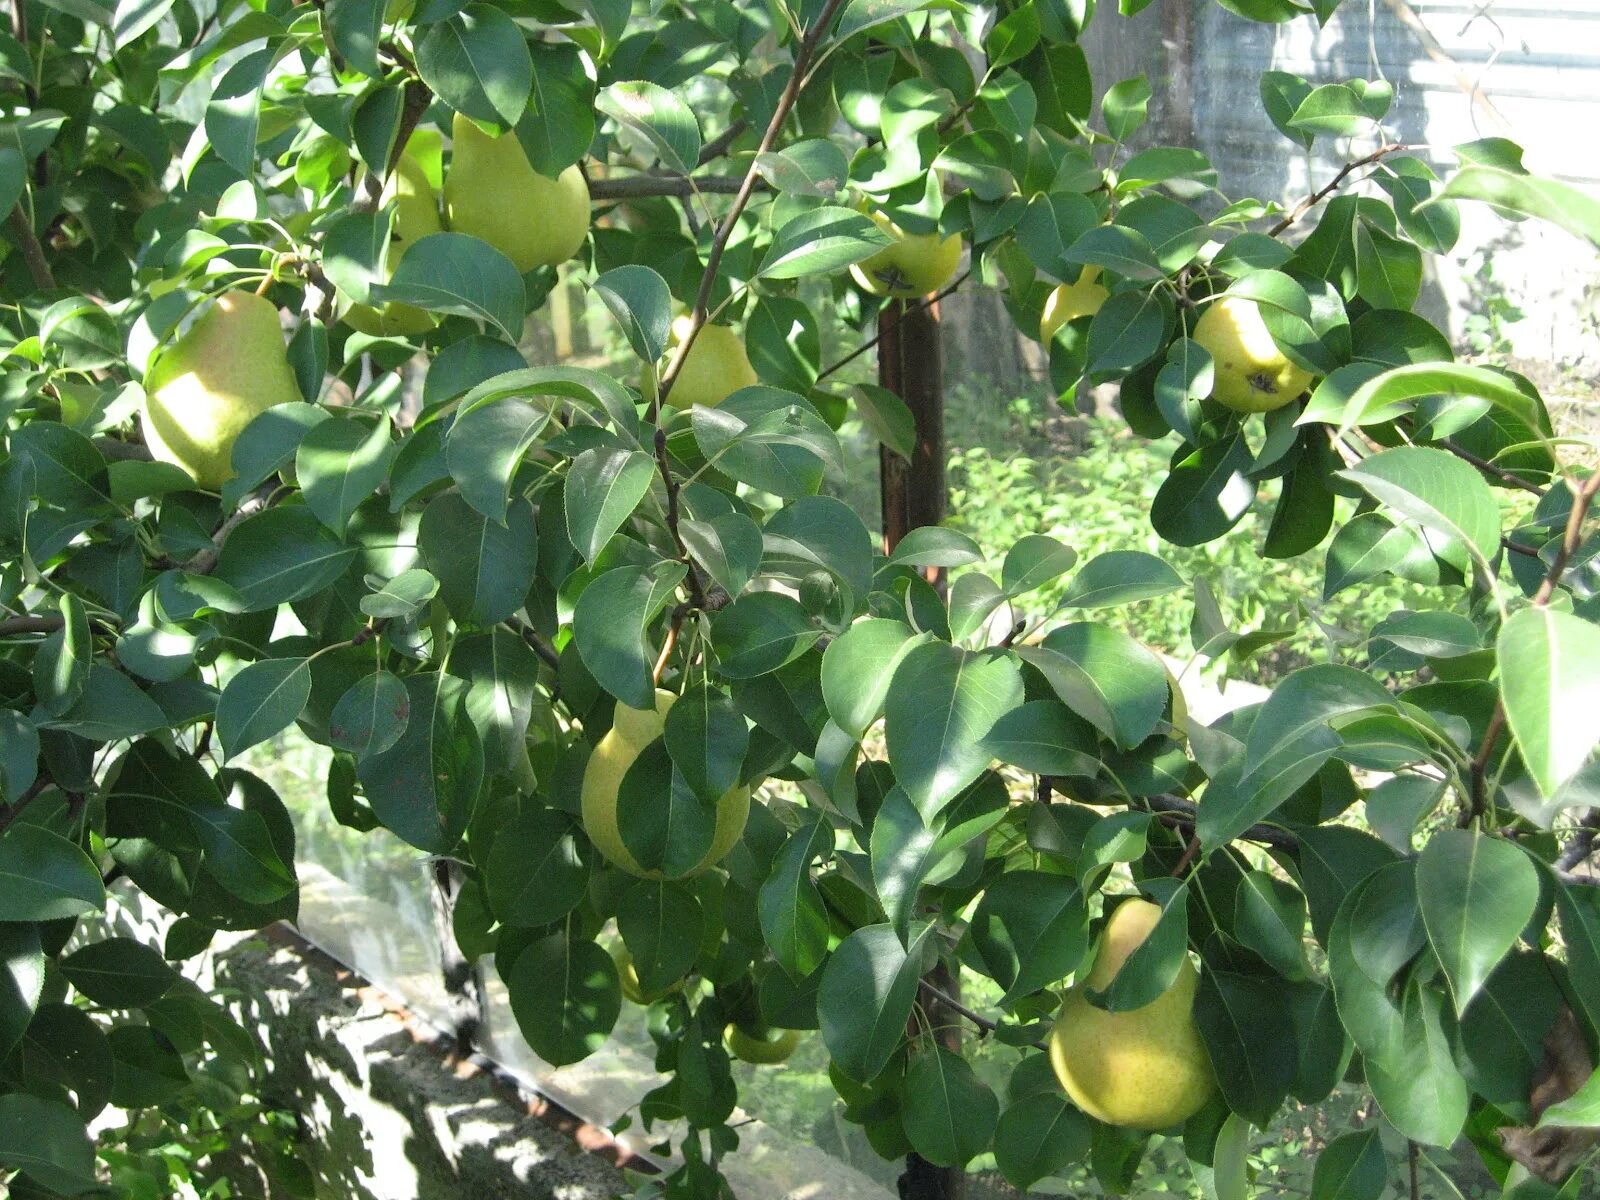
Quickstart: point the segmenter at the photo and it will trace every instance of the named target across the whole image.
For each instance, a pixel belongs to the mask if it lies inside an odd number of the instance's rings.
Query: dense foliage
[[[1380,139],[1303,206],[1228,197],[1206,157],[1183,146],[1133,151],[1151,93],[1144,78],[1097,86],[1077,39],[1092,6],[1075,0],[509,0],[17,1],[0,52],[5,382],[0,397],[0,1167],[14,1196],[150,1191],[163,1169],[147,1127],[104,1121],[106,1107],[237,1120],[250,1041],[174,967],[229,931],[295,915],[292,833],[279,797],[235,760],[292,724],[333,749],[329,814],[459,864],[458,943],[495,961],[526,1041],[549,1063],[578,1061],[605,1041],[628,988],[647,1001],[663,1084],[640,1101],[644,1124],[670,1121],[680,1166],[654,1194],[721,1195],[717,1163],[738,1147],[728,1049],[772,1029],[820,1029],[839,1095],[883,1155],[958,1167],[987,1152],[1019,1187],[1086,1160],[1106,1190],[1129,1187],[1151,1133],[1094,1121],[1067,1099],[1038,1047],[1115,899],[1138,891],[1158,910],[1125,964],[1071,999],[1098,1022],[1188,988],[1215,1095],[1173,1135],[1220,1198],[1248,1194],[1247,1129],[1359,1079],[1417,1168],[1464,1133],[1517,1197],[1577,1196],[1600,1117],[1600,890],[1580,872],[1600,795],[1600,542],[1593,443],[1557,440],[1536,389],[1512,372],[1455,363],[1447,337],[1414,312],[1426,259],[1454,244],[1458,202],[1488,202],[1600,243],[1600,204],[1526,170],[1509,141],[1463,145],[1445,178],[1382,134],[1389,86],[1262,74],[1260,100],[1291,144]],[[853,509],[823,494],[848,414],[908,454],[911,414],[884,389],[838,387],[804,288],[864,332],[930,281],[888,252],[921,247],[942,273],[949,240],[1030,335],[1046,315],[1055,387],[1115,381],[1135,432],[1181,438],[1148,514],[1161,539],[1185,548],[1224,539],[1264,495],[1268,557],[1326,547],[1325,595],[1404,578],[1433,599],[1369,629],[1365,667],[1319,662],[1288,674],[1266,702],[1202,726],[1121,608],[1192,586],[1195,645],[1207,656],[1250,653],[1205,584],[1134,548],[1090,557],[1035,533],[941,591],[936,579],[985,555],[953,528],[919,528],[884,553]],[[571,266],[638,355],[639,377],[525,361],[517,338],[551,291],[584,178],[597,215]],[[993,980],[1002,998],[970,1020],[1016,1052],[1005,1103],[931,1029],[958,968]],[[1403,1172],[1372,1125],[1331,1142],[1315,1172],[1317,1200],[1375,1198]],[[99,926],[113,878],[176,914],[162,947]],[[207,442],[195,407],[208,372],[268,400]],[[1223,0],[1254,21],[1327,20],[1337,1]],[[632,979],[595,940],[615,920]]]

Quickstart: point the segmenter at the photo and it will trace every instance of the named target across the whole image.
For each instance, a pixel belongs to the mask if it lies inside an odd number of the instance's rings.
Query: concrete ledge
[[[216,954],[214,976],[235,1016],[257,1036],[269,1067],[262,1094],[300,1115],[304,1163],[316,1181],[318,1197],[336,1200],[605,1200],[628,1190],[617,1163],[627,1157],[604,1133],[522,1092],[481,1063],[452,1059],[446,1046],[384,994],[281,926]]]

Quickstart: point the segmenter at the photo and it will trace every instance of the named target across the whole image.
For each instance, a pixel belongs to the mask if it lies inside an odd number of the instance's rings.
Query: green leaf
[[[745,720],[726,693],[702,683],[686,689],[667,714],[663,740],[674,767],[692,793],[704,803],[715,804],[738,783],[749,741],[749,731]]]
[[[829,273],[866,259],[891,244],[891,239],[867,216],[852,209],[835,206],[824,206],[794,216],[778,230],[760,269],[761,278],[790,279]]]
[[[1514,945],[1539,902],[1540,886],[1537,871],[1524,853],[1507,841],[1472,831],[1457,829],[1437,832],[1425,846],[1417,863],[1417,893],[1428,938],[1444,970],[1458,1014],[1463,1013],[1495,968]]]
[[[576,46],[565,42],[534,42],[528,46],[534,64],[533,87],[528,111],[516,125],[516,134],[534,170],[551,178],[581,159],[594,139],[595,125],[594,85],[585,70],[585,60]]]
[[[280,53],[279,46],[269,45],[244,56],[228,68],[216,85],[205,111],[203,123],[206,135],[218,157],[242,177],[250,178],[254,172],[259,126],[259,111],[263,86]]]
[[[424,672],[405,678],[410,711],[405,732],[391,748],[357,763],[357,775],[369,804],[382,825],[426,853],[443,854],[455,848],[472,814],[483,779],[485,755],[471,717],[453,700],[437,672]]]
[[[540,927],[562,919],[583,901],[591,875],[588,843],[570,817],[553,809],[537,809],[522,814],[495,830],[484,870],[484,880],[490,905],[497,919],[509,926]]]
[[[46,975],[46,960],[39,941],[39,926],[29,922],[2,922],[0,926],[0,1051],[9,1057],[13,1049],[37,1020]]]
[[[445,458],[451,477],[455,479],[462,497],[476,510],[499,525],[506,525],[511,489],[527,452],[537,441],[550,421],[549,407],[533,405],[513,397],[499,397],[480,403],[463,402],[463,409],[449,429],[445,444]]]
[[[265,659],[248,665],[228,680],[217,702],[216,725],[218,739],[227,758],[234,758],[246,749],[279,733],[299,718],[310,698],[312,678],[307,659],[301,658]]]
[[[1094,730],[1063,704],[1049,699],[1027,702],[1003,715],[992,728],[986,740],[987,749],[994,758],[1035,774],[1092,778],[1100,774],[1101,763]]]
[[[347,751],[360,759],[383,752],[393,746],[403,734],[408,723],[410,701],[403,681],[386,670],[378,670],[360,679],[347,690],[335,705],[329,720],[329,741],[334,748]]]
[[[817,1009],[822,1038],[836,1066],[851,1079],[866,1083],[880,1075],[905,1037],[906,1026],[911,1017],[932,926],[922,927],[912,938],[908,949],[888,923],[863,927],[850,934],[828,958],[818,990]]]
[[[354,417],[324,420],[306,431],[295,454],[295,472],[307,507],[336,535],[342,535],[357,507],[374,494],[387,475],[394,450],[387,417],[382,417],[374,424]]]
[[[619,783],[616,811],[620,836],[627,851],[642,868],[678,879],[695,871],[711,851],[716,834],[717,812],[715,805],[700,802],[673,768],[663,740],[658,738],[642,749]]]
[[[19,713],[8,709],[0,709],[0,798],[9,803],[21,796],[36,780],[41,738],[34,723]]]
[[[893,564],[921,568],[932,567],[951,568],[982,562],[985,557],[981,547],[969,536],[957,530],[941,526],[928,525],[914,528],[905,534],[889,556]]]
[[[872,384],[858,384],[853,390],[855,398],[855,409],[867,431],[886,448],[903,458],[909,459],[913,453],[916,439],[915,418],[903,400],[892,391]]]
[[[55,715],[60,715],[73,705],[81,695],[89,674],[93,651],[93,646],[87,611],[82,601],[70,592],[63,592],[58,599],[58,609],[62,618],[62,628],[48,635],[35,653],[32,670],[35,694],[42,706]],[[32,779],[12,782],[7,791],[13,794],[22,790]]]
[[[1163,292],[1157,291],[1138,291],[1118,293],[1107,300],[1093,317],[1089,329],[1087,348],[1088,372],[1092,375],[1121,376],[1151,360],[1161,350],[1169,325],[1170,312]]]
[[[708,521],[682,520],[678,530],[695,561],[733,598],[737,598],[759,569],[763,548],[762,531],[753,520],[741,512],[722,513]]]
[[[810,138],[758,156],[756,161],[760,176],[778,190],[791,194],[832,198],[843,186],[849,175],[849,161],[843,149],[827,138]]]
[[[886,697],[886,740],[895,775],[924,819],[930,822],[988,767],[991,757],[984,741],[1000,717],[1023,702],[1023,682],[1013,659],[988,652],[963,651],[946,643],[928,642],[909,650],[893,673]]]
[[[912,1146],[923,1159],[937,1166],[962,1167],[988,1148],[998,1123],[999,1103],[991,1089],[979,1080],[969,1061],[941,1046],[936,1045],[913,1057],[902,1092],[901,1123]]]
[[[609,954],[592,941],[571,938],[567,933],[556,933],[527,945],[517,955],[506,978],[513,1015],[520,1031],[536,1055],[553,1066],[562,1066],[587,1058],[607,1040],[621,1008],[620,984],[616,967]]]
[[[125,674],[98,662],[93,664],[81,696],[66,712],[55,718],[41,723],[41,727],[64,730],[95,741],[112,741],[135,737],[168,724],[167,716],[157,703]]]
[[[475,3],[430,26],[416,45],[416,68],[424,83],[453,109],[478,122],[507,126],[516,125],[527,107],[533,84],[533,66],[522,29],[506,13],[486,3]]]
[[[1169,702],[1167,672],[1158,658],[1126,634],[1103,624],[1077,623],[1054,629],[1039,646],[1019,648],[1018,656],[1038,670],[1066,706],[1124,749],[1133,749],[1151,735]]]
[[[1214,540],[1230,531],[1253,505],[1258,484],[1248,475],[1253,465],[1251,453],[1243,437],[1237,434],[1201,447],[1181,446],[1174,454],[1171,469],[1157,491],[1150,513],[1151,524],[1163,539],[1177,546],[1197,546]]]
[[[409,568],[381,584],[371,595],[363,596],[359,602],[360,612],[376,620],[414,621],[425,609],[428,603],[439,591],[439,583],[432,573],[422,568]],[[369,586],[374,586],[375,580],[370,576],[367,581]]]
[[[650,489],[657,468],[651,456],[640,450],[596,447],[576,456],[569,469],[564,492],[564,505],[569,538],[587,562],[593,563]]]
[[[524,499],[509,506],[504,524],[497,523],[469,505],[460,493],[449,492],[437,496],[424,507],[418,527],[417,545],[427,569],[439,580],[439,597],[456,621],[490,627],[522,608],[535,579],[538,546],[532,506]]]
[[[98,868],[78,845],[40,826],[18,822],[0,836],[0,922],[45,921],[73,917],[105,908],[106,896]]]
[[[373,302],[409,304],[433,312],[461,315],[488,325],[506,341],[515,345],[521,331],[527,303],[522,278],[506,255],[477,238],[465,234],[444,232],[429,235],[409,245],[386,285],[371,287],[369,294]]]
[[[337,540],[307,507],[279,504],[248,517],[235,528],[223,544],[214,577],[238,591],[244,611],[257,612],[305,598],[324,590],[344,573],[356,556],[357,550]]]
[[[1466,165],[1449,179],[1438,199],[1466,199],[1487,202],[1503,210],[1549,221],[1600,248],[1600,201],[1587,192],[1564,182],[1508,171],[1485,165]]]
[[[296,888],[295,876],[278,855],[265,820],[259,813],[221,805],[200,805],[186,810],[189,822],[204,853],[206,870],[230,893],[252,904],[269,904],[291,894]]]
[[[900,662],[913,646],[921,641],[910,627],[899,621],[880,618],[868,618],[858,621],[842,635],[834,639],[824,651],[821,670],[821,687],[830,718],[854,740],[861,741],[870,726],[882,715],[891,680]]]
[[[1125,142],[1144,124],[1151,95],[1150,85],[1144,74],[1114,84],[1101,99],[1102,116],[1109,134],[1119,142]]]
[[[661,992],[682,980],[696,960],[704,934],[705,916],[692,887],[684,883],[643,880],[633,885],[623,896],[618,906],[617,925],[628,951],[642,992],[647,995]]]
[[[598,111],[618,122],[624,128],[642,137],[669,170],[687,174],[697,165],[701,148],[701,137],[694,113],[678,95],[656,84],[645,81],[636,80],[611,84],[600,91],[594,104]]]
[[[670,601],[687,570],[681,563],[664,563],[650,569],[633,566],[618,567],[592,580],[579,596],[573,614],[574,640],[583,663],[601,687],[632,708],[649,709],[654,706],[654,683],[651,675],[656,653],[646,646],[646,633],[653,620]]]
[[[1111,1012],[1130,1012],[1146,1006],[1172,987],[1188,958],[1187,918],[1188,882],[1177,883],[1171,879],[1146,881],[1145,888],[1160,901],[1162,912],[1156,924],[1144,941],[1126,959],[1103,991],[1088,991],[1085,996],[1092,1004]]]
[[[1195,1017],[1215,1069],[1219,1087],[1230,1109],[1259,1127],[1269,1127],[1295,1078],[1297,1060],[1295,1030],[1282,1000],[1280,986],[1268,978],[1208,969],[1202,974],[1195,1000]]]
[[[984,970],[1005,991],[999,1003],[1004,1006],[1059,982],[1077,969],[1088,946],[1087,914],[1081,890],[1068,877],[1027,870],[1012,870],[998,877],[986,890],[972,917],[968,935]]]
[[[1041,1179],[1061,1173],[1068,1165],[1084,1160],[1090,1152],[1091,1138],[1089,1120],[1061,1095],[1041,1092],[1013,1101],[1000,1116],[994,1139],[995,1163],[1011,1186],[1025,1192]]]
[[[730,477],[787,500],[818,492],[828,466],[843,471],[841,452],[837,437],[812,407],[794,393],[762,386],[742,387],[719,406],[694,405],[691,415],[691,429],[700,451]]]
[[[770,874],[761,885],[757,897],[757,914],[764,939],[778,965],[794,980],[806,979],[822,964],[827,955],[830,927],[828,912],[811,873],[812,864],[830,849],[831,830],[825,821],[811,821],[789,837],[774,858]]]
[[[1522,758],[1542,796],[1548,799],[1583,766],[1600,740],[1600,723],[1594,716],[1600,709],[1600,628],[1576,616],[1544,608],[1527,608],[1513,614],[1502,626],[1497,641],[1502,696],[1506,717]]]
[[[663,356],[670,330],[672,299],[667,283],[657,272],[645,266],[629,264],[605,272],[596,279],[592,287],[622,328],[636,356],[646,363],[655,363]]]
[[[156,950],[130,938],[114,937],[86,944],[60,960],[60,969],[67,982],[91,1002],[111,1008],[126,1009],[141,1008],[158,1000],[177,984],[180,977]]]
[[[1117,606],[1155,597],[1185,587],[1184,581],[1171,566],[1153,555],[1137,551],[1110,551],[1087,561],[1071,581],[1061,602],[1063,607],[1097,608]]]
[[[1374,120],[1364,104],[1361,96],[1347,84],[1324,84],[1313,89],[1298,106],[1287,122],[1289,127],[1315,136],[1338,137],[1354,136],[1371,128]]]
[[[1038,534],[1029,534],[1018,540],[1007,553],[1002,569],[1002,586],[1007,596],[1014,598],[1036,589],[1070,570],[1077,560],[1077,552],[1053,538]]]
[[[0,1095],[0,1165],[19,1171],[42,1187],[66,1195],[76,1195],[97,1189],[94,1148],[84,1122],[77,1112],[63,1103],[18,1091]]]
[[[386,0],[330,0],[326,12],[328,39],[349,64],[371,78],[381,78],[384,69],[376,56],[385,13]]]
[[[1500,534],[1499,507],[1491,490],[1472,466],[1444,451],[1421,447],[1401,447],[1381,452],[1340,473],[1393,511],[1471,548],[1478,563],[1485,564],[1498,553]],[[1467,571],[1472,565],[1461,555],[1452,565]]]
[[[712,646],[722,674],[729,679],[747,679],[771,673],[802,654],[819,639],[823,631],[814,625],[800,602],[779,592],[753,592],[739,598],[717,615],[712,627]]]

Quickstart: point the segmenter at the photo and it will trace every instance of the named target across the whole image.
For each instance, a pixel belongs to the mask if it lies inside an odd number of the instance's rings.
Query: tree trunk
[[[440,967],[448,1004],[447,1021],[458,1052],[463,1057],[474,1053],[484,1018],[484,984],[477,966],[461,953],[453,930],[453,915],[463,879],[460,865],[447,859],[438,859],[433,865],[432,904],[435,928],[440,948]]]
[[[908,460],[884,448],[880,448],[880,489],[885,553],[889,552],[913,528],[940,523],[945,514],[947,501],[942,380],[943,362],[939,305],[898,302],[888,304],[880,316],[878,358],[880,384],[901,397],[914,417],[916,434],[912,457]],[[901,1200],[966,1200],[966,1177],[963,1169],[937,1167],[914,1153],[908,1156],[897,1186]],[[955,1013],[947,1013],[924,992],[925,1012],[942,1045],[955,1052],[960,1052],[960,1031]],[[927,976],[927,982],[943,994],[959,1000],[959,975],[941,963]],[[927,578],[942,588],[942,572],[931,568]]]

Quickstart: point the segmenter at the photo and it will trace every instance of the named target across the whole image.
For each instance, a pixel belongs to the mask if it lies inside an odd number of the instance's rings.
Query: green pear
[[[661,871],[644,869],[627,849],[619,830],[617,812],[618,793],[625,775],[644,748],[663,735],[666,716],[678,697],[674,693],[657,688],[655,709],[635,709],[619,703],[615,706],[612,728],[603,736],[587,762],[581,788],[582,824],[590,839],[606,859],[629,874],[650,879],[663,879]],[[719,800],[713,842],[704,859],[684,875],[697,875],[721,860],[742,837],[752,799],[748,786],[736,785]]]
[[[1192,1012],[1199,974],[1187,956],[1174,983],[1151,1003],[1131,1011],[1111,1013],[1090,1005],[1086,991],[1102,992],[1159,921],[1162,909],[1146,900],[1135,899],[1120,904],[1105,926],[1088,976],[1067,993],[1048,1044],[1051,1062],[1061,1084],[1076,1105],[1091,1116],[1109,1124],[1147,1131],[1162,1130],[1181,1123],[1204,1106],[1215,1088],[1213,1072]]]
[[[922,234],[910,234],[881,213],[871,213],[874,223],[893,240],[891,244],[864,260],[849,267],[859,286],[876,295],[903,298],[921,297],[937,291],[953,276],[960,261],[962,242],[959,236],[940,237],[937,232]]]
[[[203,489],[216,490],[235,473],[230,459],[234,443],[246,425],[266,409],[303,398],[287,359],[278,310],[269,300],[245,291],[230,291],[218,297],[212,307],[156,361],[147,375],[141,421],[145,443],[156,460],[174,464],[189,472]]]
[[[480,238],[507,256],[521,273],[567,261],[577,253],[588,234],[591,216],[587,182],[577,166],[567,167],[555,180],[534,170],[514,133],[491,136],[458,112],[452,124],[453,154],[443,189],[449,229]]]
[[[767,1065],[781,1063],[789,1058],[802,1039],[802,1033],[796,1030],[767,1027],[747,1028],[736,1023],[727,1025],[724,1037],[725,1046],[733,1057],[750,1064]]]
[[[1211,301],[1195,326],[1192,337],[1212,355],[1214,366],[1213,398],[1226,408],[1239,413],[1269,412],[1284,407],[1302,395],[1311,380],[1311,374],[1290,361],[1275,343],[1255,301],[1239,296],[1225,296]]]
[[[667,404],[684,412],[697,405],[716,407],[735,391],[758,383],[757,374],[749,359],[743,340],[736,331],[727,326],[707,324],[699,333],[667,397]],[[668,346],[668,358],[688,334],[693,318],[685,313],[672,322]],[[653,374],[645,373],[642,390],[647,403],[655,399],[655,380]]]
[[[393,204],[395,208],[385,260],[385,278],[390,277],[406,251],[416,241],[443,230],[437,198],[423,164],[408,153],[401,156],[383,191],[381,206]],[[376,336],[406,336],[425,332],[437,325],[437,318],[427,311],[403,303],[388,302],[377,308],[367,305],[355,305],[345,315],[345,321],[359,331]]]

